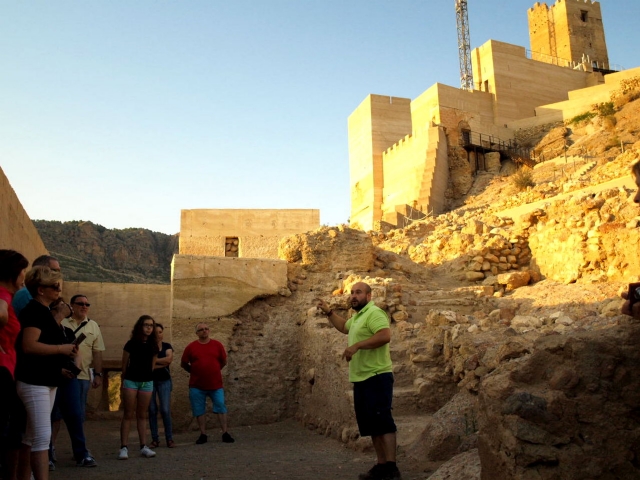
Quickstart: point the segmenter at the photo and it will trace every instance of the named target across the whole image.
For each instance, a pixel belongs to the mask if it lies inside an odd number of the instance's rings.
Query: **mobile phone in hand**
[[[75,346],[79,346],[86,337],[87,336],[83,333],[79,333],[81,334],[73,341],[73,343]]]
[[[630,303],[630,307],[634,305],[635,303],[640,302],[640,282],[635,282],[637,283],[630,283],[629,286],[627,299]]]

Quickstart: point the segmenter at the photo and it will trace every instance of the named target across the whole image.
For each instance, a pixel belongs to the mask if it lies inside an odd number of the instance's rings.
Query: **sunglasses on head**
[[[84,307],[90,307],[90,303],[78,302],[73,302],[74,305],[76,305]]]

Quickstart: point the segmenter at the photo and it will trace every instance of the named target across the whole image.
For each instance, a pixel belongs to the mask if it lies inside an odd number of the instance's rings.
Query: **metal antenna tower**
[[[472,91],[474,86],[473,81],[473,76],[471,64],[471,53],[467,4],[467,0],[455,0],[457,25],[458,43],[460,71],[460,76],[461,88],[465,90]]]

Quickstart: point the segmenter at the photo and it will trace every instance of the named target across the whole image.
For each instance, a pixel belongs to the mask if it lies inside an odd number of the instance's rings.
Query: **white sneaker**
[[[125,445],[125,447],[122,447],[119,452],[118,457],[119,460],[125,460],[129,458],[128,455],[128,449]]]
[[[144,445],[140,450],[141,457],[142,456],[147,458],[151,458],[156,456],[156,452],[152,451],[148,446]]]

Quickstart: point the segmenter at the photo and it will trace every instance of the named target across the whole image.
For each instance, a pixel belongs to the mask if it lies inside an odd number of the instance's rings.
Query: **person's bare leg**
[[[56,447],[55,446],[56,440],[60,430],[61,426],[61,420],[57,420],[52,422],[52,436],[51,440],[52,446]]]
[[[387,462],[396,462],[396,432],[392,433],[387,433],[382,436],[382,441],[384,445],[385,458]]]
[[[218,414],[217,415],[219,420],[222,433],[226,433],[228,428],[228,421],[227,414],[225,413],[220,413]]]
[[[135,415],[135,407],[137,391],[134,390],[122,389],[121,393],[121,397],[124,411],[120,430],[121,446],[127,446],[131,424],[132,421]]]
[[[48,450],[41,450],[43,451],[32,452],[30,453],[31,466],[35,480],[49,480],[49,469]]]
[[[206,435],[206,419],[204,413],[203,415],[196,417],[198,425],[200,429],[200,433],[204,435],[205,433]]]
[[[146,443],[146,429],[148,421],[148,408],[151,400],[152,392],[138,392],[137,399],[136,416],[137,424],[137,428],[141,449]]]
[[[377,464],[383,464],[387,462],[386,453],[386,447],[384,439],[384,435],[378,435],[376,436],[372,436],[372,441],[374,449],[376,453],[377,459]]]
[[[23,444],[19,450],[18,455],[18,461],[17,472],[19,480],[30,480],[31,476],[31,447],[27,445]]]

